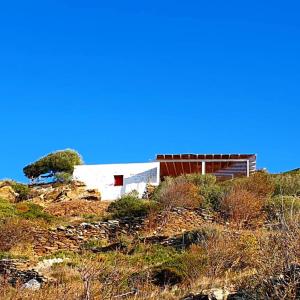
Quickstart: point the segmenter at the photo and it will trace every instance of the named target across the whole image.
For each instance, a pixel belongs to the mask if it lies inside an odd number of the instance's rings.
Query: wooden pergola
[[[256,170],[256,154],[158,154],[156,157],[156,161],[160,162],[160,173],[161,179],[167,176],[175,177],[184,174],[190,174],[194,173],[205,174],[213,174],[220,180],[231,179],[237,177],[248,176]]]

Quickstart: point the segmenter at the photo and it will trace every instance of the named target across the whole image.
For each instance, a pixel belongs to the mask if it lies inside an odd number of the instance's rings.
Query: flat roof
[[[220,159],[224,160],[225,159],[256,159],[256,154],[158,154],[156,155],[156,159],[157,161],[164,160],[171,160],[178,159],[182,160],[189,159],[197,159],[201,160],[206,159],[216,159],[216,160]]]

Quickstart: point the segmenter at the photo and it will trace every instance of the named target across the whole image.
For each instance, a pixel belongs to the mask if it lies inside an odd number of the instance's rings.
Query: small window
[[[122,175],[114,175],[114,186],[123,186],[124,178],[124,176]]]

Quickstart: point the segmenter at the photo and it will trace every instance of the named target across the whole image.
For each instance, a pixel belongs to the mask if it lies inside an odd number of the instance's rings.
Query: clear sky
[[[0,122],[1,137],[0,158],[0,178],[12,178],[23,181],[22,167],[54,149],[74,148],[82,154],[86,163],[141,162],[153,159],[156,153],[258,153],[258,167],[265,167],[274,173],[300,167],[299,115],[300,111],[300,1],[250,1],[152,0],[66,1],[62,0],[24,1],[1,1],[0,14]]]

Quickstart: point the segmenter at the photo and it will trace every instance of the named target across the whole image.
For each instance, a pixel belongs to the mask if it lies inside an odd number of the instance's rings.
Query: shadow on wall
[[[157,183],[157,168],[154,168],[150,169],[141,173],[136,174],[132,176],[124,178],[124,183],[121,189],[121,195],[124,195],[126,192],[126,186],[132,184],[138,184],[136,185],[143,183],[145,184],[150,183]]]

